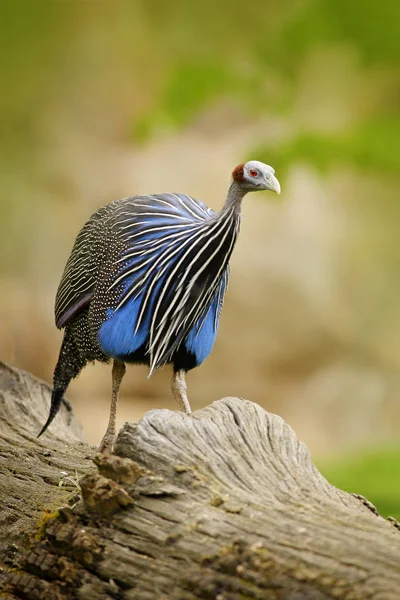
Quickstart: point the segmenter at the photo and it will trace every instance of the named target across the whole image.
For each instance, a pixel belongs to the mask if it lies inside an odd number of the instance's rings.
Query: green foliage
[[[210,100],[227,91],[232,91],[232,85],[234,78],[227,70],[215,63],[195,63],[181,64],[174,70],[161,95],[158,108],[138,118],[134,125],[134,136],[137,141],[146,141],[151,135],[154,129],[174,129],[178,127],[187,125],[191,117],[208,104]]]
[[[239,0],[226,0],[216,3],[211,0],[167,0],[166,2],[125,4],[117,13],[105,13],[115,30],[115,47],[121,34],[131,41],[123,49],[143,57],[142,68],[144,74],[148,69],[156,90],[144,109],[132,116],[132,137],[136,143],[143,143],[159,132],[175,130],[189,125],[196,115],[218,99],[228,97],[250,114],[274,114],[291,110],[298,91],[297,87],[308,59],[329,47],[342,45],[355,52],[365,69],[392,69],[399,62],[400,40],[397,29],[399,10],[398,0],[315,0],[278,2],[274,0],[243,5]],[[4,119],[8,129],[6,139],[8,155],[12,144],[22,144],[18,131],[18,124],[24,134],[35,126],[30,121],[15,124],[20,104],[22,113],[26,104],[41,103],[53,92],[44,75],[43,66],[47,61],[57,72],[63,63],[62,53],[67,46],[69,55],[74,46],[69,43],[79,31],[80,17],[92,24],[92,10],[86,6],[45,3],[32,7],[30,2],[6,3],[0,8],[2,26],[0,66],[5,88],[14,87],[14,93],[3,94],[0,104],[15,102],[14,119]],[[358,129],[341,137],[321,136],[304,131],[295,140],[276,148],[277,161],[307,160],[322,169],[333,163],[348,161],[362,167],[396,170],[398,161],[394,146],[400,123],[393,117],[385,117],[385,123],[376,122],[379,114],[374,114],[371,123],[361,123]],[[17,86],[15,76],[22,75]],[[396,99],[389,102],[396,106]],[[101,31],[101,19],[97,26]]]
[[[258,147],[250,151],[249,157],[257,156],[261,160],[267,163],[272,162],[282,177],[289,166],[297,162],[308,162],[323,172],[334,165],[341,165],[352,164],[359,168],[378,170],[381,174],[389,173],[398,174],[400,170],[400,154],[399,150],[400,128],[400,116],[394,115],[365,122],[344,133],[325,135],[320,134],[304,132],[289,141],[271,149],[271,147]]]
[[[335,486],[348,492],[360,494],[364,496],[375,505],[383,517],[393,516],[400,521],[400,479],[399,475],[400,455],[400,447],[392,447],[390,448],[381,448],[377,450],[341,458],[331,463],[319,464],[318,468],[328,481]]]
[[[267,2],[244,6],[237,0],[229,2],[229,12],[224,1],[216,6],[208,0],[191,4],[189,15],[182,0],[174,0],[163,14],[161,36],[163,43],[172,51],[169,55],[169,68],[160,93],[152,106],[133,120],[133,139],[139,143],[147,141],[155,132],[183,128],[212,102],[226,95],[232,98],[249,114],[273,113],[290,111],[298,91],[297,86],[308,58],[330,47],[346,48],[350,52],[354,52],[365,69],[391,69],[399,61],[400,45],[397,29],[398,3],[394,0],[385,0],[380,3],[362,0],[311,0],[301,3],[291,0],[285,3]],[[388,115],[383,118],[377,111],[370,122],[360,122],[355,130],[340,136],[319,135],[305,131],[292,141],[276,148],[276,161],[274,147],[274,165],[292,163],[299,159],[313,163],[321,170],[340,162],[348,162],[360,167],[395,171],[398,167],[397,143],[399,124],[398,117]]]
[[[400,43],[398,32],[399,6],[396,0],[383,0],[379,3],[372,0],[311,0],[311,1],[299,3],[292,19],[283,27],[283,35],[282,44],[286,49],[287,54],[300,61],[304,59],[305,54],[311,50],[320,48],[328,43],[343,42],[352,44],[356,47],[366,64],[396,64],[399,59]]]

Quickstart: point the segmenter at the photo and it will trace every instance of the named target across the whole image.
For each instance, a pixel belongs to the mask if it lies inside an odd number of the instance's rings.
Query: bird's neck
[[[238,218],[240,217],[241,205],[243,198],[246,193],[234,180],[232,180],[227,195],[224,205],[220,213],[221,216],[228,213]]]

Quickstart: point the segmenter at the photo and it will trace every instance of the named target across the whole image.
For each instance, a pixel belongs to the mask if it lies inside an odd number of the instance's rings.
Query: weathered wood
[[[72,489],[78,490],[70,480],[65,478],[66,474],[81,475],[91,467],[91,461],[84,458],[88,455],[88,446],[80,441],[82,437],[80,426],[76,423],[70,407],[63,405],[50,437],[37,439],[37,435],[47,416],[51,389],[49,385],[24,372],[0,362],[0,551],[4,544],[20,539],[22,531],[31,531],[46,508],[52,507],[56,508],[70,496]]]
[[[55,599],[193,600],[198,598],[222,600],[264,599],[321,600],[333,598],[387,600],[400,598],[400,531],[355,497],[330,486],[313,465],[307,450],[284,421],[250,402],[237,398],[226,398],[190,416],[166,410],[152,410],[137,424],[126,424],[120,432],[114,457],[94,456],[95,467],[89,458],[92,453],[70,426],[71,414],[65,407],[48,433],[38,440],[34,437],[45,417],[49,401],[48,386],[4,364],[0,368],[0,478],[1,588],[10,598]],[[79,477],[83,500],[77,498],[74,477]],[[66,480],[62,471],[74,476]]]

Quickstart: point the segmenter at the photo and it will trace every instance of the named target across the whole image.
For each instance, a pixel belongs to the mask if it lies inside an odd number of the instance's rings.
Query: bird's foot
[[[103,438],[99,447],[99,452],[105,455],[109,455],[113,454],[113,451],[115,439],[115,434],[110,434],[106,432],[106,433]]]

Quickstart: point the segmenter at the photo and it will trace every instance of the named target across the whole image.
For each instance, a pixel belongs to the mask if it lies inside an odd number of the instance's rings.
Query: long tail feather
[[[39,438],[46,430],[53,420],[58,412],[62,403],[64,391],[63,389],[53,389],[51,400],[50,410],[48,418],[45,424],[41,430],[37,437]]]
[[[72,378],[76,378],[86,363],[86,358],[82,357],[76,344],[70,326],[66,326],[64,336],[57,364],[55,368],[53,380],[53,389],[49,414],[47,421],[41,430],[38,436],[39,437],[44,433],[57,414],[63,401],[63,396]]]

